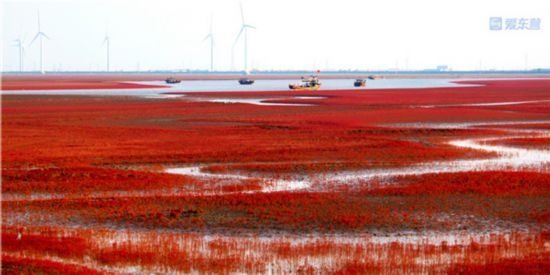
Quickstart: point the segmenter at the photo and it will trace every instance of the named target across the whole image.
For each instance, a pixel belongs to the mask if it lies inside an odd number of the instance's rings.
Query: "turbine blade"
[[[238,41],[241,35],[245,29],[245,27],[243,26],[237,36],[233,45],[235,45]]]
[[[46,33],[41,32],[39,34],[49,40],[51,39],[45,34]]]
[[[29,44],[29,46],[33,44],[36,39],[40,36],[40,33],[37,33]]]
[[[210,34],[206,35],[208,36],[204,36],[206,37],[202,40],[203,42],[207,40],[213,36]]]
[[[251,25],[246,24],[245,26],[244,24],[244,27],[254,29],[256,29],[256,27]]]
[[[40,17],[40,12],[38,8],[37,12],[37,16],[38,22],[37,20],[38,24],[38,32],[42,31],[41,30]]]
[[[213,27],[213,14],[211,14],[210,21],[210,35],[212,33]]]
[[[242,22],[244,26],[245,23],[244,14],[243,9],[242,2],[240,2],[240,7]]]

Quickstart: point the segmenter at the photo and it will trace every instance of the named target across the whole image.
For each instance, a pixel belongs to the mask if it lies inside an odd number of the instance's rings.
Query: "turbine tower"
[[[41,31],[40,19],[40,15],[39,11],[37,12],[38,18],[38,31],[33,39],[30,44],[31,45],[33,44],[35,40],[39,39],[40,45],[40,71],[43,75],[45,73],[44,68],[44,51],[43,47],[44,45],[43,38],[50,39],[45,33]]]
[[[110,69],[110,37],[107,35],[106,35],[103,42],[104,46],[106,43],[106,69],[108,73]]]
[[[212,17],[211,15],[210,25],[210,29],[208,35],[202,40],[205,41],[209,39],[210,39],[210,70],[211,72],[214,71],[214,38],[212,30],[213,25],[212,22]]]
[[[233,49],[238,41],[242,33],[243,34],[244,32],[244,72],[247,73],[248,71],[248,67],[247,69],[248,63],[248,29],[257,29],[253,26],[246,23],[243,10],[242,3],[240,3],[241,16],[242,22],[241,28],[239,32],[233,45]]]
[[[22,72],[23,70],[23,57],[25,50],[23,43],[25,43],[19,38],[13,41],[15,42],[14,46],[18,48],[19,60],[19,71]]]

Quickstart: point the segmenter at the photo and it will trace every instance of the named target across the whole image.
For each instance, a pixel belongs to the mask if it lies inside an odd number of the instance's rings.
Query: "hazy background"
[[[243,0],[246,22],[258,28],[249,32],[249,69],[278,70],[351,69],[370,70],[391,69],[410,70],[433,68],[438,65],[447,65],[454,70],[550,68],[550,0],[462,0],[386,0],[382,1],[356,0],[323,1],[307,0]],[[2,66],[3,71],[18,70],[18,50],[12,41],[19,37],[24,38],[27,47],[37,31],[37,10],[40,9],[42,29],[51,39],[45,42],[45,70],[106,70],[106,48],[102,43],[107,32],[111,39],[111,70],[209,69],[210,55],[209,43],[203,40],[208,33],[211,13],[214,19],[215,53],[215,70],[231,70],[231,48],[241,25],[239,1],[227,0],[131,0],[12,1],[2,0],[1,8]],[[489,20],[491,16],[541,19],[541,31],[489,31]],[[24,70],[39,70],[39,42],[26,48]],[[235,69],[243,70],[242,41],[235,48]]]

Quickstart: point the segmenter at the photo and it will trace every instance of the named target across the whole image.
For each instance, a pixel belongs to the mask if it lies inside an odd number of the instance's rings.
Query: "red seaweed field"
[[[547,274],[550,266],[550,79],[480,80],[459,82],[476,85],[439,88],[324,90],[301,92],[280,91],[187,93],[170,90],[172,97],[154,98],[135,96],[90,94],[86,95],[17,94],[18,90],[152,88],[162,91],[162,86],[86,79],[79,81],[63,79],[26,81],[19,78],[1,84],[10,93],[2,95],[2,274],[182,273],[372,274],[387,273],[508,274]]]

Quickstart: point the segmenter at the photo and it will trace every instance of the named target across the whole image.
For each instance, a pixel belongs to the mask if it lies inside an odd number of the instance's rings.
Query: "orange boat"
[[[300,83],[293,84],[289,84],[289,88],[292,90],[299,90],[297,91],[304,90],[317,90],[320,88],[321,84],[317,76],[311,76],[307,78],[302,77],[302,82]]]

